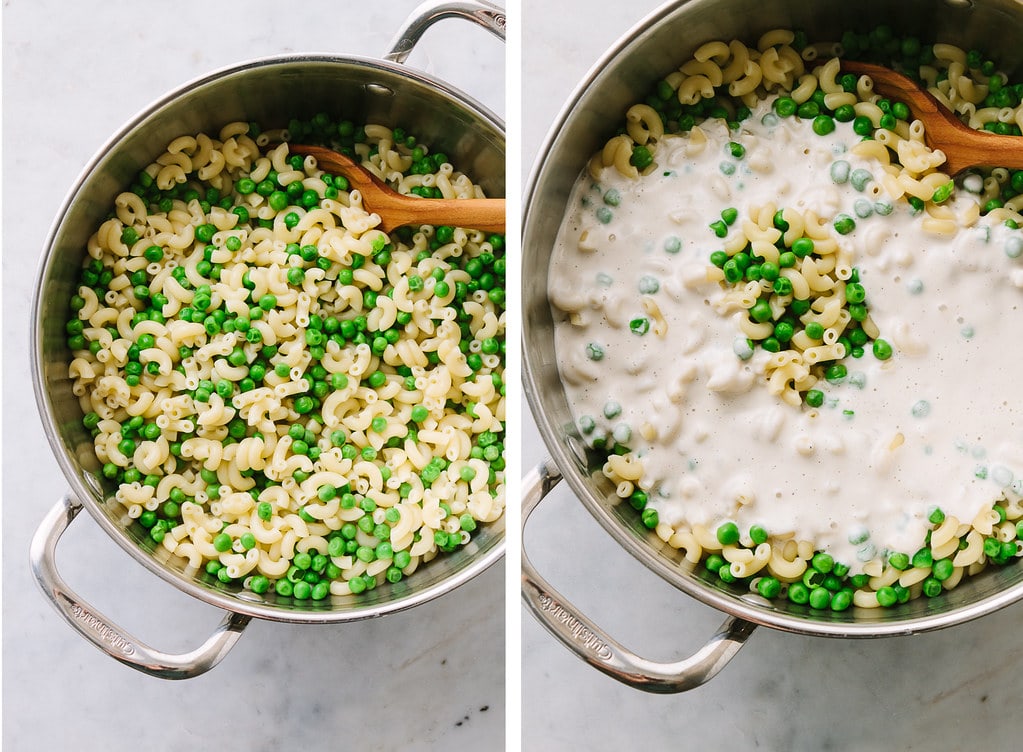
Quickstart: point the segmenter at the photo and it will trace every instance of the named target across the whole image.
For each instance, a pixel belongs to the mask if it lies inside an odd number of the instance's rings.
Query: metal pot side
[[[594,66],[562,110],[535,163],[524,197],[522,284],[524,392],[556,468],[540,467],[526,485],[551,486],[561,474],[592,515],[628,552],[675,587],[733,617],[787,631],[825,636],[864,637],[914,633],[958,624],[991,612],[1023,597],[1023,566],[992,568],[934,599],[920,598],[897,608],[824,613],[791,604],[775,603],[710,580],[644,527],[627,504],[618,504],[611,485],[601,476],[597,458],[588,456],[577,435],[558,372],[553,333],[554,323],[547,297],[549,259],[572,185],[588,160],[613,134],[626,108],[644,95],[656,81],[690,57],[698,45],[714,39],[753,41],[772,28],[803,29],[812,41],[838,40],[846,28],[863,32],[882,22],[890,25],[897,35],[915,34],[925,41],[949,41],[969,49],[978,47],[1016,77],[1023,75],[1023,4],[1018,0],[908,0],[897,3],[873,0],[852,4],[831,0],[691,0],[662,6],[633,29]],[[535,599],[543,590],[526,588],[523,594],[535,614],[545,606]],[[527,496],[527,511],[538,499]],[[557,636],[572,647],[573,637]],[[600,660],[590,661],[603,671]]]
[[[227,123],[238,120],[259,122],[263,128],[286,127],[291,118],[309,118],[322,111],[334,118],[404,127],[424,142],[451,155],[452,162],[474,178],[491,197],[505,195],[505,139],[502,121],[470,97],[428,76],[387,61],[314,55],[293,55],[257,60],[216,72],[181,87],[144,110],[109,141],[85,169],[64,203],[48,238],[35,293],[32,350],[34,387],[47,438],[75,496],[116,542],[142,564],[183,591],[236,614],[289,622],[338,622],[375,617],[421,604],[466,582],[498,560],[504,553],[504,519],[486,526],[461,551],[437,559],[399,583],[382,585],[360,596],[330,597],[319,603],[300,602],[228,588],[203,573],[189,574],[182,559],[153,544],[141,527],[121,514],[119,505],[105,501],[111,490],[102,479],[89,435],[81,425],[81,410],[66,371],[69,358],[63,328],[87,241],[109,211],[117,194],[126,189],[138,171],[153,161],[173,138],[185,134],[216,133]],[[73,518],[75,498],[68,503]]]

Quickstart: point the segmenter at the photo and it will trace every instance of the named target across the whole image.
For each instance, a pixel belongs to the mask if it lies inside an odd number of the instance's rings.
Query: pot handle
[[[525,526],[529,515],[561,479],[560,470],[548,459],[529,472],[523,480],[522,532],[523,538],[521,561],[523,598],[534,617],[561,642],[579,657],[600,671],[629,686],[653,693],[675,693],[690,690],[713,678],[736,654],[756,627],[754,623],[730,616],[700,650],[684,660],[665,663],[644,659],[621,645],[580,612],[541,577],[526,556],[524,541]]]
[[[229,612],[212,636],[196,649],[179,655],[158,651],[140,642],[83,601],[69,588],[56,569],[55,554],[58,541],[83,507],[78,499],[69,493],[51,509],[39,526],[31,543],[30,556],[33,573],[44,593],[68,624],[89,641],[115,659],[146,674],[168,679],[184,679],[199,675],[214,667],[231,649],[250,620],[249,616]]]
[[[416,8],[395,35],[390,52],[385,56],[386,60],[401,64],[405,61],[425,31],[437,21],[450,17],[462,18],[478,24],[505,41],[506,15],[504,9],[483,0],[429,0]]]

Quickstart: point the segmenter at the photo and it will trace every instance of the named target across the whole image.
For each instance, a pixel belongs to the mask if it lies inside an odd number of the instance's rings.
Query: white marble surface
[[[64,196],[85,163],[115,130],[155,98],[203,73],[255,57],[306,51],[382,58],[397,27],[417,4],[417,0],[365,4],[318,0],[289,5],[276,2],[219,3],[194,0],[151,4],[120,0],[76,4],[57,0],[7,0],[3,5],[4,211],[3,234],[4,456],[3,513],[3,748],[18,752],[50,750],[290,749],[457,750],[501,749],[505,732],[503,562],[454,592],[410,611],[347,625],[306,626],[254,620],[232,652],[207,675],[180,683],[150,678],[118,664],[74,634],[45,601],[28,574],[28,541],[43,515],[67,488],[44,438],[29,381],[28,343],[32,288],[44,237]],[[138,637],[165,650],[187,650],[205,639],[222,617],[215,609],[186,596],[137,565],[83,513],[61,541],[57,560],[66,579],[82,596]],[[429,31],[407,62],[465,90],[504,117],[504,45],[484,30],[448,19]],[[473,65],[464,65],[464,48],[450,45],[454,39],[471,50]],[[173,15],[173,35],[161,31]]]
[[[971,623],[919,636],[860,641],[802,637],[759,628],[725,670],[705,686],[678,696],[652,696],[623,686],[582,663],[526,614],[522,623],[522,748],[526,750],[715,749],[723,746],[788,752],[830,750],[962,750],[1020,746],[1015,714],[1023,688],[1023,635],[1017,627],[1023,611],[1019,604]],[[533,562],[567,598],[619,640],[647,657],[664,661],[682,658],[701,646],[722,621],[722,615],[672,588],[623,552],[562,485],[532,516],[523,540]],[[597,13],[588,0],[524,0],[523,78],[529,89],[523,100],[523,175],[527,173],[551,123],[577,83],[615,40],[659,4],[648,0],[603,5]],[[545,450],[525,406],[522,466],[529,467],[540,461]]]

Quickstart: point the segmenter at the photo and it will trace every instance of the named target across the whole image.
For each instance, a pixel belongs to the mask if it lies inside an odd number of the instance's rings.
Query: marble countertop
[[[522,750],[704,749],[731,748],[782,751],[964,750],[1019,745],[1014,717],[1023,687],[1023,636],[1016,628],[1023,606],[1018,604],[971,623],[917,636],[867,640],[813,638],[759,628],[722,672],[704,686],[681,695],[655,696],[625,687],[584,664],[547,633],[528,613],[522,617]],[[536,510],[524,534],[524,546],[535,566],[572,602],[619,641],[648,658],[665,661],[682,659],[698,649],[723,622],[722,614],[674,589],[620,548],[562,484]],[[524,52],[522,78],[529,86],[522,105],[523,175],[527,175],[546,133],[579,81],[614,42],[660,4],[654,0],[602,4],[598,12],[587,0],[523,0],[523,37],[535,54]],[[524,404],[522,464],[528,469],[545,458],[543,443]]]
[[[67,191],[93,153],[131,117],[163,94],[207,72],[257,57],[296,52],[324,52],[380,59],[418,0],[362,4],[312,0],[288,8],[277,2],[215,3],[187,0],[169,4],[144,4],[123,0],[75,4],[51,0],[8,0],[4,5],[3,417],[4,421],[3,538],[3,748],[21,752],[52,750],[288,749],[465,750],[501,749],[505,733],[504,600],[505,567],[502,561],[460,589],[409,611],[346,625],[300,625],[254,620],[222,663],[204,676],[178,683],[151,678],[119,664],[73,633],[44,599],[29,574],[28,545],[36,526],[68,488],[42,432],[29,377],[29,322],[35,276],[46,233]],[[64,577],[82,597],[140,639],[167,651],[185,651],[201,643],[219,623],[222,612],[187,596],[142,568],[107,537],[87,514],[81,514],[61,540],[56,560]],[[406,63],[455,85],[504,117],[504,44],[484,30],[447,19],[427,32]]]

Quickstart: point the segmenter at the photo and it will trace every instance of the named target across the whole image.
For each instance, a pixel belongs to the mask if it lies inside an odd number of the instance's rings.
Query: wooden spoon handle
[[[867,63],[842,60],[842,70],[859,75],[867,75],[871,78],[876,92],[887,97],[904,101],[917,119],[924,123],[926,141],[932,148],[941,150],[947,157],[943,169],[953,176],[970,167],[1004,167],[1012,169],[1023,169],[1023,137],[997,134],[971,128],[912,79],[890,69]]]
[[[388,232],[398,227],[411,224],[445,225],[470,228],[486,232],[504,233],[506,225],[505,199],[425,199],[419,196],[399,194],[353,159],[332,150],[321,147],[289,143],[289,152],[313,156],[321,168],[345,176],[351,185],[362,193],[364,208],[381,216],[381,229]]]
[[[970,139],[968,145],[963,145],[962,149],[948,154],[946,149],[947,168],[952,176],[971,167],[1002,167],[1014,170],[1023,169],[1023,138],[1017,136],[993,134],[986,131],[974,131],[978,136]]]
[[[489,233],[504,233],[506,226],[505,199],[430,199],[418,197],[407,197],[395,193],[395,199],[384,199],[379,208],[375,204],[371,210],[380,214],[385,230],[389,231],[400,226],[426,224],[469,228]]]

